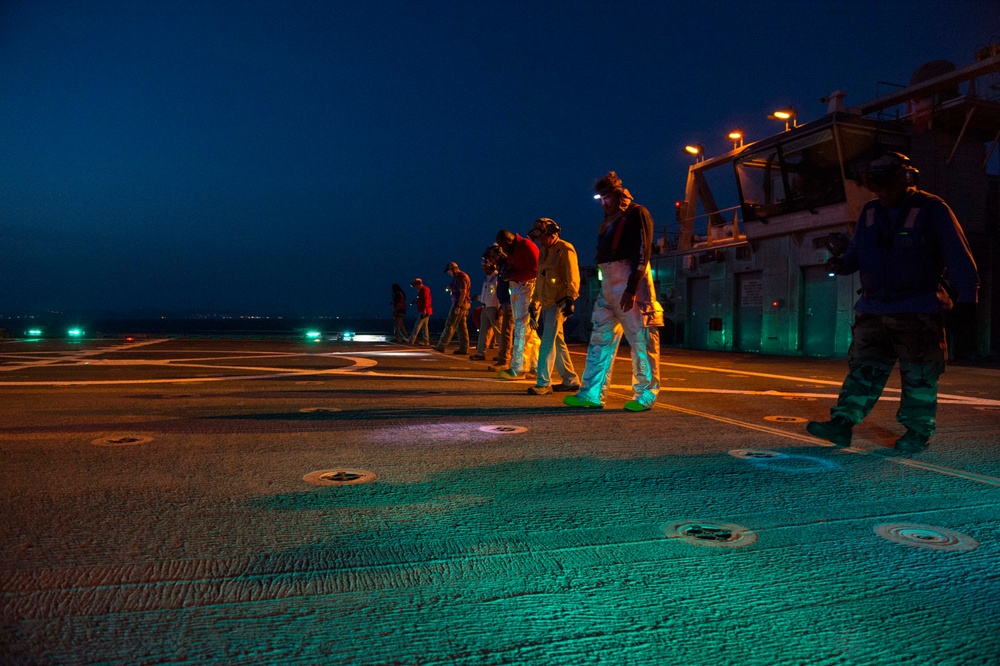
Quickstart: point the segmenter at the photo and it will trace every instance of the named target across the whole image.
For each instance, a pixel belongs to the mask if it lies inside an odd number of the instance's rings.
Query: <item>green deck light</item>
[[[78,338],[83,336],[84,332],[81,328],[75,327],[77,328],[72,328],[67,331],[67,335],[70,337]]]
[[[31,337],[40,337],[43,333],[42,329],[30,329],[26,332],[26,336]]]
[[[322,338],[322,331],[311,330],[306,332],[305,336],[310,340],[316,341]]]

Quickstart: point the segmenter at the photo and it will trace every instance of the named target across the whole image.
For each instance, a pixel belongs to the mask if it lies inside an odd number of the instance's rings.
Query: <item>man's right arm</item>
[[[930,213],[941,247],[948,278],[956,288],[958,302],[977,303],[980,284],[977,267],[967,240],[959,223],[950,208],[943,202],[933,204]]]
[[[861,240],[863,235],[864,221],[866,217],[867,206],[862,212],[857,222],[854,227],[854,232],[851,238],[846,251],[840,257],[831,257],[826,263],[827,269],[839,275],[850,275],[859,270],[858,249],[858,245]]]

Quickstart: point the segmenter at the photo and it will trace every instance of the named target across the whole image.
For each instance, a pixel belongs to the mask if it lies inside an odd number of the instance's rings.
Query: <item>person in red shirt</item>
[[[423,284],[422,279],[416,278],[409,284],[417,290],[417,297],[412,303],[417,305],[418,318],[415,324],[409,340],[409,344],[417,344],[418,334],[422,331],[424,340],[420,346],[430,346],[430,341],[428,324],[432,311],[432,298],[430,290],[427,286]]]
[[[400,285],[394,283],[392,286],[392,303],[394,319],[394,342],[406,342],[408,338],[404,322],[407,305],[406,296]]]
[[[512,306],[512,315],[514,326],[510,367],[499,371],[497,376],[501,379],[512,380],[525,378],[525,346],[527,339],[530,314],[529,308],[538,268],[539,249],[532,241],[508,230],[502,230],[497,233],[496,242],[507,256],[506,265],[501,279],[509,280],[510,297]]]

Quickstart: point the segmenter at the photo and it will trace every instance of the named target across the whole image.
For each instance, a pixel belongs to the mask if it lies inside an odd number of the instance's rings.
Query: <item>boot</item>
[[[842,416],[835,416],[830,421],[824,422],[811,421],[807,424],[806,428],[809,433],[815,437],[829,441],[838,447],[849,447],[851,443],[853,424],[847,419]]]
[[[929,436],[908,428],[906,433],[895,442],[895,448],[899,451],[906,453],[919,453],[928,447]]]

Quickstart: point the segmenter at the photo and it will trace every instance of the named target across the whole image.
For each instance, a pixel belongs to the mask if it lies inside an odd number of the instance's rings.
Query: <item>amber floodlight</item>
[[[744,135],[742,130],[737,129],[732,131],[728,134],[728,138],[733,141],[733,150],[743,147]]]
[[[701,162],[704,158],[704,147],[700,144],[694,144],[685,146],[684,150],[689,154],[697,157],[697,161]]]
[[[794,106],[777,110],[767,117],[771,120],[779,120],[785,122],[785,130],[789,130],[789,121],[791,121],[791,127],[797,127],[797,112]]]

